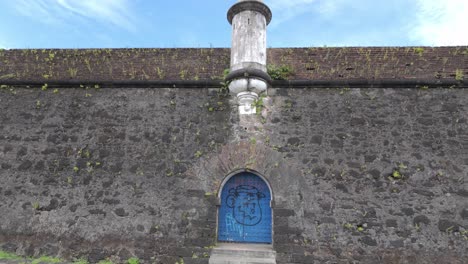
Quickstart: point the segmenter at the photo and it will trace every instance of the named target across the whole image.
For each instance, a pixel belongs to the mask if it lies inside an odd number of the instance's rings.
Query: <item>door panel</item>
[[[236,175],[230,178],[223,187],[221,195],[221,205],[219,210],[218,233],[218,240],[225,242],[252,243],[271,243],[272,239],[271,237],[272,233],[271,227],[272,223],[271,209],[270,205],[271,197],[270,191],[266,183],[257,175],[245,172]]]

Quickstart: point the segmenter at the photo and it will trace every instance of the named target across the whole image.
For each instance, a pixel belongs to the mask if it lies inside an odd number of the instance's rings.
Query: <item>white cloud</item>
[[[426,45],[444,46],[447,45],[468,45],[468,35],[466,32],[466,28],[468,28],[468,1],[464,0],[417,0],[418,4],[418,9],[417,20],[411,33],[410,38]]]
[[[267,4],[272,7],[278,7],[289,8],[299,6],[306,4],[309,4],[314,2],[318,0],[291,0],[287,1],[281,0],[269,0],[271,1],[267,1]]]
[[[272,22],[273,27],[302,14],[307,13],[314,13],[326,18],[329,18],[334,16],[338,10],[344,6],[346,2],[353,2],[350,0],[270,0],[265,3],[273,10],[273,14],[274,18]]]
[[[72,23],[69,19],[82,19],[106,23],[131,31],[135,31],[134,20],[130,10],[130,0],[15,0],[14,2],[19,13],[25,16],[50,24],[55,24]]]
[[[40,0],[18,0],[10,3],[14,5],[16,9],[20,14],[24,16],[33,18],[42,22],[51,24],[60,23],[60,21],[55,17],[59,14],[53,15],[59,10],[52,10],[54,5],[47,6],[47,2]],[[48,4],[55,3],[51,1]]]
[[[317,0],[271,0],[266,3],[272,10],[274,15],[274,18],[272,24],[273,27],[295,17],[296,16],[313,10],[312,4],[316,2]]]

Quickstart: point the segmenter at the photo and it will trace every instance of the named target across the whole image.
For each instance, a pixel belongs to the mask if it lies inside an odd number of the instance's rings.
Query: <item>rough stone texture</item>
[[[466,263],[468,259],[467,229],[468,157],[468,89],[271,89],[259,116],[238,116],[234,102],[215,89],[58,89],[57,93],[49,90],[19,88],[13,91],[0,90],[0,201],[0,248],[25,255],[58,255],[69,259],[83,255],[93,262],[110,257],[117,261],[136,256],[148,263],[207,263],[211,248],[216,242],[216,205],[221,183],[227,175],[247,169],[263,175],[272,187],[274,200],[274,245],[279,263]],[[395,176],[395,170],[402,174],[401,179]]]
[[[214,230],[216,223],[215,199],[204,194],[212,191],[206,180],[192,180],[188,170],[206,155],[215,151],[229,139],[230,129],[228,103],[224,97],[219,97],[218,90],[138,89],[117,89],[87,90],[79,89],[59,89],[58,93],[36,89],[17,89],[14,95],[5,91],[0,94],[1,113],[0,118],[0,162],[2,166],[0,193],[0,244],[26,255],[58,254],[68,257],[87,255],[92,263],[113,255],[124,257],[134,255],[147,260],[154,258],[157,263],[174,263],[181,258],[205,258],[209,252],[209,246],[214,243]]]
[[[230,48],[185,48],[181,49],[62,49],[0,50],[0,83],[8,81],[34,81],[47,83],[58,81],[98,82],[139,80],[143,81],[178,80],[223,80],[223,70],[230,68]],[[458,47],[354,47],[332,48],[277,48],[267,49],[267,64],[291,66],[293,73],[288,79],[295,80],[338,80],[361,79],[372,80],[387,79],[406,80],[411,79],[442,80],[466,79],[468,75],[468,45]]]

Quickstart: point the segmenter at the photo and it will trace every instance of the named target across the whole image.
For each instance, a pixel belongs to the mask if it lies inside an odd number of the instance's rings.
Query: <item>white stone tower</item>
[[[255,114],[256,111],[253,105],[254,101],[258,99],[260,94],[266,92],[271,79],[267,72],[266,63],[267,58],[266,49],[266,29],[271,20],[272,16],[271,10],[264,4],[262,0],[240,0],[230,8],[227,15],[228,19],[232,26],[232,38],[231,57],[230,74],[225,78],[229,83],[229,87],[230,93],[237,96],[240,114]]]

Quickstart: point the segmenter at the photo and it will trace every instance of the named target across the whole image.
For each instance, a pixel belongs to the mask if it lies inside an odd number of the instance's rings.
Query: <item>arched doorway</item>
[[[241,172],[228,179],[224,185],[221,192],[221,203],[218,215],[218,241],[223,242],[248,243],[263,243],[272,244],[272,220],[271,199],[272,195],[268,184],[259,176],[250,172]]]

